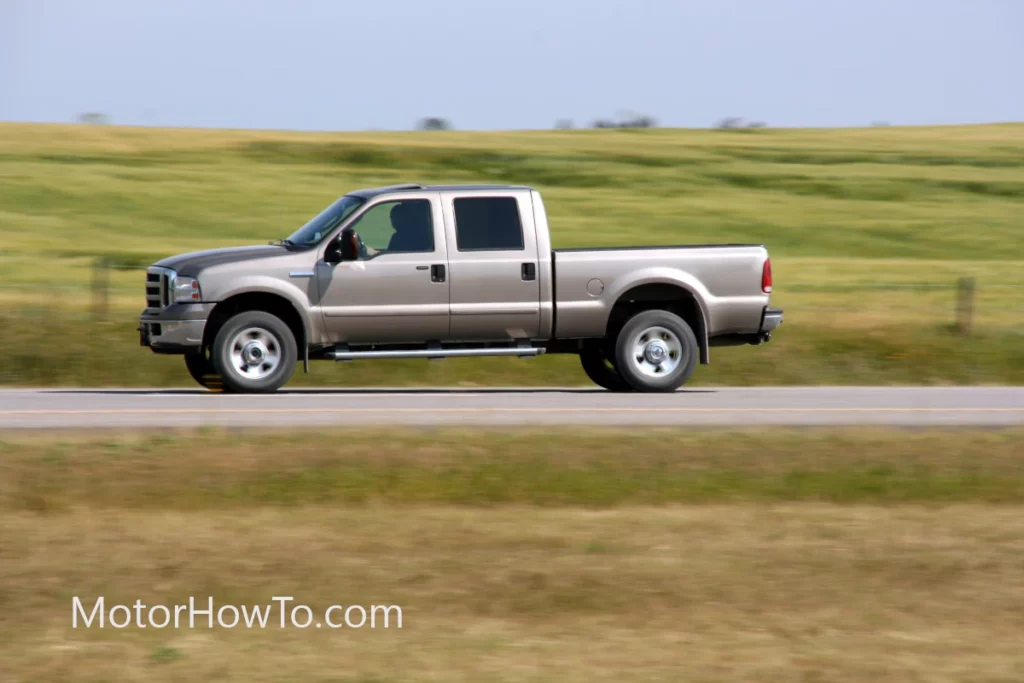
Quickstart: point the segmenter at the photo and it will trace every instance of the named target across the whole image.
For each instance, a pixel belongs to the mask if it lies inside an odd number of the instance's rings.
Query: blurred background
[[[1011,85],[1024,55],[1018,38],[1024,15],[1014,2],[785,3],[771,6],[753,2],[525,2],[511,8],[482,8],[471,2],[369,4],[304,1],[285,7],[273,2],[83,3],[50,1],[3,3],[0,104],[0,222],[5,248],[0,257],[4,365],[0,381],[9,384],[165,385],[181,382],[180,358],[110,361],[138,355],[132,318],[142,308],[144,267],[172,253],[279,239],[350,189],[396,182],[506,182],[536,186],[547,197],[555,247],[732,242],[766,243],[776,268],[775,302],[787,310],[785,342],[757,351],[723,348],[695,380],[707,384],[1019,383],[1024,376],[1021,214],[1024,95]],[[549,358],[527,365],[501,358],[446,364],[397,363],[388,382],[423,384],[573,384],[586,381],[573,358]],[[350,363],[297,382],[377,384],[377,370]],[[775,373],[758,372],[767,355]]]
[[[1024,95],[1024,6],[1014,0],[830,2],[527,0],[515,3],[437,2],[0,0],[0,383],[8,386],[179,387],[191,384],[181,362],[137,347],[145,267],[169,254],[283,238],[347,190],[401,182],[509,182],[543,191],[555,247],[740,242],[767,244],[786,322],[766,347],[716,349],[695,385],[1020,385],[1024,380]],[[625,680],[1021,680],[1024,630],[1024,479],[1021,430],[948,429],[616,430],[384,430],[0,433],[0,680],[620,681]],[[167,601],[194,596],[262,603],[284,593],[313,604],[390,602],[406,609],[406,630],[389,633],[71,631],[70,597],[103,595],[111,601]],[[556,356],[529,362],[498,359],[321,365],[292,381],[297,386],[558,386],[587,384],[576,358]]]

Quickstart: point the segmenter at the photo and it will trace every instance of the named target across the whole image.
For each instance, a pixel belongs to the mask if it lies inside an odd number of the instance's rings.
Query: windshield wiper
[[[300,245],[287,238],[284,239],[280,239],[276,241],[271,241],[270,244],[277,246],[286,246],[295,247]]]

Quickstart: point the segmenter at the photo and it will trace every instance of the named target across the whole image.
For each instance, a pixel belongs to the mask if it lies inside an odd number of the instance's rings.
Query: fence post
[[[93,262],[92,285],[92,312],[94,321],[103,321],[107,318],[109,299],[109,278],[110,262],[107,257],[98,257]]]
[[[956,325],[956,329],[960,334],[968,335],[972,334],[974,311],[975,277],[960,277],[957,282]]]

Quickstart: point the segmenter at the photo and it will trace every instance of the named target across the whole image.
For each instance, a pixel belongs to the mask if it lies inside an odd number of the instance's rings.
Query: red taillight
[[[771,293],[772,289],[772,277],[771,262],[769,257],[764,263],[762,271],[761,288],[764,293]]]

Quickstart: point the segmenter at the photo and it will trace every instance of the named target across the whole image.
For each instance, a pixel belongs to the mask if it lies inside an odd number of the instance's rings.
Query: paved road
[[[816,387],[812,388],[715,388],[684,390],[671,394],[616,394],[592,389],[316,389],[283,391],[273,395],[234,396],[189,389],[86,389],[0,390],[0,428],[189,427],[208,425],[237,426],[360,425],[530,425],[555,424],[648,425],[889,425],[915,426],[968,425],[1004,426],[1024,424],[1024,387],[886,388]]]

